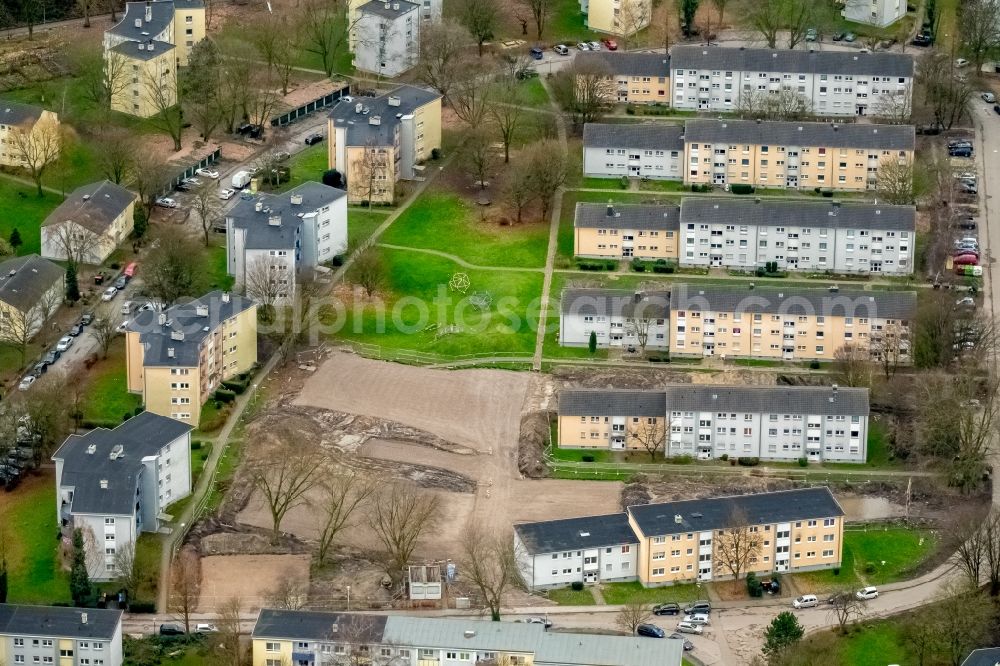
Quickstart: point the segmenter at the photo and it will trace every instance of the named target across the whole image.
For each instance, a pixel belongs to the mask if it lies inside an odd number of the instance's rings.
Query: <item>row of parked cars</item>
[[[47,372],[48,367],[52,365],[60,358],[62,354],[70,349],[74,343],[76,337],[82,333],[85,326],[91,323],[93,319],[93,313],[87,312],[73,325],[67,335],[61,337],[53,348],[48,351],[20,382],[18,386],[19,390],[24,391],[28,390],[35,381]]]
[[[594,51],[600,51],[604,49],[615,52],[618,48],[617,42],[607,37],[600,42],[594,41],[581,41],[576,44],[576,49],[583,52]],[[540,46],[535,46],[530,49],[530,56],[537,61],[543,59],[544,49]],[[558,44],[552,47],[553,51],[560,55],[569,55],[571,51],[570,47],[564,44]]]
[[[690,652],[695,646],[682,635],[686,633],[699,635],[703,633],[704,627],[710,625],[711,603],[706,600],[698,600],[688,605],[682,609],[680,605],[672,602],[653,606],[652,613],[657,616],[680,616],[683,611],[683,618],[677,623],[675,632],[669,634],[659,626],[647,623],[641,624],[636,627],[636,635],[653,638],[670,638],[684,641],[683,649]]]

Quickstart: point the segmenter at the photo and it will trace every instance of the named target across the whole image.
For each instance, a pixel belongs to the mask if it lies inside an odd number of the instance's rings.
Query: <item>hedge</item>
[[[215,391],[214,395],[215,399],[226,403],[230,403],[234,401],[236,396],[235,392],[221,388],[220,388]]]
[[[755,187],[751,185],[747,184],[742,184],[739,183],[730,185],[730,191],[734,194],[740,195],[751,194],[755,192]]]
[[[101,428],[114,429],[122,422],[108,419],[85,419],[81,421],[81,427],[85,429],[92,429]]]
[[[249,383],[244,381],[230,380],[222,381],[222,387],[232,392],[237,395],[243,394],[246,390]]]
[[[129,604],[129,611],[133,613],[156,613],[156,607],[155,603],[149,602],[133,602]]]
[[[759,465],[760,461],[758,457],[738,457],[738,465],[743,466],[751,467]]]

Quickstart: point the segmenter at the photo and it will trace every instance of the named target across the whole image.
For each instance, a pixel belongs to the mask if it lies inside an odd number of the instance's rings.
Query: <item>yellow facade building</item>
[[[607,89],[608,103],[652,104],[650,103],[670,104],[670,58],[662,54],[615,51],[602,51],[579,52],[575,58],[574,69],[587,75],[606,72],[606,86],[600,89]],[[582,85],[578,75],[577,86]]]
[[[105,52],[105,56],[111,67],[120,72],[121,82],[113,92],[111,103],[111,110],[144,118],[153,116],[177,104],[177,81],[174,46],[166,42],[151,40],[145,42],[123,41]]]
[[[348,203],[392,203],[395,198],[395,182],[412,179],[423,170],[421,163],[431,158],[433,151],[441,148],[441,96],[435,92],[412,86],[401,86],[377,98],[356,98],[353,102],[342,101],[333,107],[328,119],[328,168],[338,170],[347,182]]]
[[[222,382],[251,369],[257,363],[257,305],[249,299],[217,290],[189,303],[174,306],[163,312],[143,311],[128,323],[126,335],[127,386],[130,392],[141,394],[147,411],[176,419],[197,427],[201,407]]]
[[[193,46],[206,37],[206,8],[203,0],[157,0],[126,3],[126,10],[120,22],[104,33],[104,47],[106,52],[123,42],[142,42],[151,40],[171,44],[176,48],[172,55],[175,59],[174,66],[187,66]]]
[[[0,166],[24,167],[33,162],[54,160],[58,157],[61,140],[58,114],[38,107],[0,99]]]
[[[684,140],[684,184],[705,184],[719,186],[746,185],[766,188],[811,189],[818,188],[849,191],[875,190],[878,168],[886,162],[912,163],[915,144],[915,134],[913,126],[891,125],[721,120],[699,120],[686,121]]]
[[[592,31],[624,36],[630,36],[646,28],[650,23],[652,11],[652,0],[580,0],[581,9],[587,16],[587,27]]]
[[[108,666],[123,666],[122,627],[122,611],[104,609],[0,604],[0,662],[7,665],[47,664],[57,666],[70,666],[90,664]]]
[[[574,252],[576,256],[595,258],[618,259],[640,258],[646,260],[666,259],[676,261],[678,257],[679,207],[671,205],[650,205],[644,204],[626,205],[578,203],[574,219]]]

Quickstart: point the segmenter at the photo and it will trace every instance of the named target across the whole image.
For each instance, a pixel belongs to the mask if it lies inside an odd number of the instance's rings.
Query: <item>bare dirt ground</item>
[[[211,611],[227,600],[236,597],[242,601],[244,610],[257,610],[264,604],[269,590],[275,589],[280,581],[287,579],[308,580],[310,555],[227,555],[203,557],[200,562],[201,572],[201,593],[199,599],[199,611]]]

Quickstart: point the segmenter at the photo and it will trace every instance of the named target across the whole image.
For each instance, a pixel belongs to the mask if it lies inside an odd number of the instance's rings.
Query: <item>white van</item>
[[[814,595],[808,594],[810,595],[803,595],[795,599],[792,603],[793,608],[797,609],[810,608],[818,605],[818,598]]]

